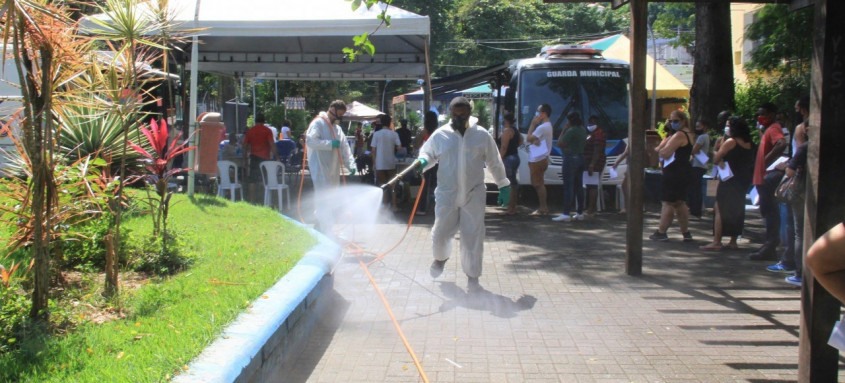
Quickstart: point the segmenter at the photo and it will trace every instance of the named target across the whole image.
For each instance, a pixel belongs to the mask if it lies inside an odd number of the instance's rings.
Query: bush
[[[783,112],[794,117],[794,104],[801,96],[809,93],[809,74],[800,76],[794,75],[782,75],[772,79],[754,78],[746,84],[737,84],[735,97],[736,105],[736,115],[749,119],[753,119],[759,106],[766,102],[772,102]]]
[[[67,233],[65,241],[62,241],[62,252],[65,259],[59,260],[59,267],[62,269],[74,269],[82,271],[100,271],[104,270],[105,264],[105,255],[106,251],[104,239],[108,232],[110,227],[110,219],[98,218],[83,223],[79,225],[70,226]],[[125,229],[123,235],[127,235]]]
[[[123,249],[129,268],[136,271],[149,273],[157,275],[173,275],[188,268],[194,261],[194,256],[182,253],[182,245],[176,232],[171,229],[163,233],[167,238],[167,247],[163,248],[162,244],[163,236],[151,237],[147,235],[140,238],[134,235],[128,236],[123,245]]]
[[[7,286],[0,282],[0,355],[17,348],[21,330],[22,330],[27,320],[30,303],[30,299],[18,282],[13,281]]]

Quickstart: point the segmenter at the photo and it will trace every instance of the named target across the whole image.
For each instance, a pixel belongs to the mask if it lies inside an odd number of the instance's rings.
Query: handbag
[[[792,177],[788,177],[784,175],[778,186],[775,190],[775,198],[786,203],[793,203],[803,199],[804,190],[803,180],[800,180],[797,174]]]

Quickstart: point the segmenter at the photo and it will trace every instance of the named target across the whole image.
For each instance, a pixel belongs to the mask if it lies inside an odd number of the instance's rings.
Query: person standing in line
[[[557,145],[563,153],[563,161],[561,174],[563,185],[563,210],[561,214],[551,219],[557,222],[568,222],[574,219],[583,220],[584,197],[583,182],[584,160],[583,155],[587,141],[587,131],[584,127],[582,118],[578,112],[570,112],[567,116],[567,122],[557,141]],[[571,216],[571,212],[577,200],[577,212],[576,216]]]
[[[247,174],[247,201],[254,203],[259,203],[258,189],[259,185],[263,185],[263,180],[260,166],[261,162],[266,161],[273,160],[277,158],[275,143],[272,132],[265,124],[265,118],[262,114],[258,114],[255,119],[255,125],[246,131],[244,138],[244,163],[248,163]]]
[[[670,114],[670,118],[666,123],[674,133],[663,140],[655,149],[663,162],[663,170],[661,194],[662,204],[659,227],[649,238],[656,241],[668,241],[667,231],[676,214],[684,242],[694,241],[688,229],[689,212],[685,201],[688,187],[691,167],[690,160],[693,144],[692,134],[686,113],[676,110]]]
[[[721,244],[723,236],[727,236],[731,238],[726,248],[734,250],[738,248],[737,239],[742,233],[744,226],[746,193],[751,185],[754,163],[754,147],[748,125],[741,117],[731,117],[726,124],[727,130],[725,134],[726,139],[715,154],[713,159],[714,165],[723,169],[730,167],[733,176],[725,180],[720,180],[717,188],[714,208],[713,239],[711,243],[699,247],[700,249],[710,251],[719,251],[726,247]]]
[[[759,210],[765,224],[765,243],[756,251],[749,255],[750,260],[772,260],[776,258],[776,249],[780,242],[780,211],[774,195],[776,188],[785,173],[779,169],[768,170],[769,166],[783,154],[787,144],[780,124],[775,121],[775,116],[778,108],[772,103],[765,103],[758,108],[757,116],[758,127],[762,132],[755,162],[753,181],[759,195]]]
[[[392,118],[388,115],[381,115],[380,118],[383,127],[374,133],[371,144],[371,150],[373,158],[377,185],[384,185],[394,177],[396,173],[396,153],[401,147],[400,139],[398,134],[390,128]],[[384,199],[390,198],[391,211],[397,211],[397,200],[392,183],[385,192]]]
[[[587,137],[583,155],[585,167],[585,170],[591,178],[596,172],[601,177],[605,167],[606,159],[605,149],[607,140],[602,128],[598,124],[598,117],[594,115],[589,117],[587,128]],[[601,191],[598,190],[598,185],[587,185],[587,207],[586,215],[590,218],[594,217],[597,210],[597,201],[598,195]]]
[[[792,274],[784,278],[787,283],[797,286],[802,286],[803,264],[804,204],[805,199],[806,171],[808,140],[809,96],[804,96],[795,103],[796,110],[802,117],[803,121],[796,126],[793,136],[792,156],[785,169],[785,178],[791,178],[796,177],[794,181],[800,186],[795,189],[797,198],[787,202],[788,207],[792,210],[790,217],[793,221],[791,226],[792,232],[789,237],[793,242],[787,245],[778,263],[767,267],[767,271],[788,273]]]
[[[547,215],[549,211],[547,203],[547,192],[544,181],[544,174],[549,165],[549,157],[551,150],[553,132],[553,128],[550,121],[551,107],[549,104],[542,104],[537,109],[529,127],[526,140],[533,148],[529,147],[529,167],[531,182],[538,196],[539,206],[537,210],[531,213],[531,215]]]
[[[435,220],[432,230],[433,254],[434,260],[430,269],[433,278],[442,274],[446,262],[451,254],[451,243],[460,228],[461,266],[468,279],[468,291],[473,292],[480,291],[479,278],[482,272],[483,246],[485,234],[484,214],[486,202],[486,189],[484,181],[484,167],[490,172],[504,197],[509,197],[510,184],[494,140],[484,128],[477,125],[477,119],[471,116],[472,107],[465,97],[457,97],[450,102],[451,121],[433,133],[420,150],[418,161],[420,167],[424,172],[439,162],[438,185],[435,191]]]
[[[710,156],[710,138],[708,133],[710,129],[708,122],[703,119],[699,119],[695,127],[696,140],[692,150],[692,163],[690,187],[687,196],[687,202],[690,211],[690,215],[700,219],[702,217],[703,207],[702,179],[707,170]],[[700,152],[707,156],[707,161],[702,162],[699,158]]]
[[[500,140],[500,152],[505,168],[507,177],[511,184],[511,188],[514,192],[511,193],[508,200],[502,200],[502,205],[507,207],[506,214],[513,215],[517,214],[518,184],[516,178],[517,171],[520,163],[518,152],[519,147],[522,143],[522,137],[515,127],[515,119],[512,113],[506,113],[503,117],[504,128]]]
[[[330,105],[327,111],[319,113],[317,117],[312,120],[305,135],[306,147],[308,158],[308,166],[314,188],[316,203],[316,214],[318,221],[318,229],[327,234],[334,223],[334,212],[322,205],[321,199],[326,191],[339,185],[341,169],[341,160],[351,175],[355,174],[355,162],[345,136],[339,124],[346,111],[346,104],[341,100],[335,100]]]

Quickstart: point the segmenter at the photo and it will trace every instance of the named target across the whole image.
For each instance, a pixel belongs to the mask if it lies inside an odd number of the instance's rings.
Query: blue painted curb
[[[309,250],[305,255],[290,271],[253,303],[247,311],[239,315],[232,324],[227,327],[217,339],[190,363],[186,372],[175,377],[171,380],[178,383],[197,382],[207,383],[214,382],[228,383],[236,381],[244,371],[261,353],[264,346],[280,329],[316,288],[325,275],[329,274],[341,257],[341,248],[326,236],[288,217],[282,216],[287,220],[306,230],[318,240],[318,244]],[[288,328],[282,331],[292,330]]]

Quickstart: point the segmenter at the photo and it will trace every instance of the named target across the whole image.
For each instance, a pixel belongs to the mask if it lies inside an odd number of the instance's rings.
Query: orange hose
[[[369,265],[375,262],[380,261],[399,246],[404,240],[411,227],[425,184],[424,178],[421,183],[405,230],[401,238],[388,250],[379,254],[366,250],[360,246],[351,242],[347,243],[347,247],[354,247],[349,253],[353,254],[359,262],[360,266],[367,276],[376,293],[377,293],[385,308],[398,335],[413,361],[423,382],[428,383],[429,380],[415,352],[403,332],[399,323],[395,316],[389,303],[369,270]],[[307,164],[307,145],[304,145],[302,165],[303,171],[301,172],[299,190],[297,198],[297,210],[300,222],[304,222],[301,211],[301,200],[304,182],[304,170]],[[364,253],[377,255],[375,259],[368,263],[364,263],[359,255]],[[343,161],[340,148],[337,152],[340,165]],[[343,184],[346,185],[346,178],[342,171],[341,174]],[[332,136],[335,138],[334,130],[332,128]]]

